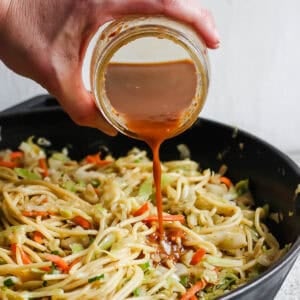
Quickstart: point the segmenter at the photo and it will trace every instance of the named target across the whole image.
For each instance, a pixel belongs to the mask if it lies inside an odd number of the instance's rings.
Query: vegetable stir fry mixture
[[[162,163],[162,187],[164,211],[164,238],[160,239],[157,229],[157,215],[153,185],[152,164],[144,151],[133,149],[126,156],[115,159],[110,156],[102,157],[101,153],[90,154],[80,161],[71,160],[65,148],[59,152],[45,152],[47,141],[37,142],[30,138],[20,144],[18,151],[4,150],[0,152],[0,263],[0,299],[131,299],[148,300],[157,299],[213,299],[251,280],[285,253],[263,222],[268,214],[267,207],[255,207],[246,179],[235,184],[224,174],[224,169],[217,173],[209,169],[201,171],[195,161],[187,159]]]

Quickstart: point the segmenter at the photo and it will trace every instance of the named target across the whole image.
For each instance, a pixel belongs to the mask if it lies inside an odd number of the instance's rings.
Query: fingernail
[[[215,27],[214,32],[215,40],[215,44],[219,44],[220,42],[220,37],[219,33]]]

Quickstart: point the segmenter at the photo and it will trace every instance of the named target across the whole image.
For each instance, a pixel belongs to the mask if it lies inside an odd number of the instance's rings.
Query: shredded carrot
[[[220,182],[225,184],[226,185],[228,189],[233,185],[231,181],[228,177],[223,176],[221,177],[220,178]]]
[[[197,298],[194,294],[190,299],[191,300],[197,300]]]
[[[184,223],[185,219],[186,218],[182,215],[163,215],[163,221],[168,222],[178,221],[182,223]],[[154,215],[150,215],[152,216],[149,216],[142,220],[145,222],[157,222],[158,220],[158,216]]]
[[[57,268],[61,269],[65,273],[69,271],[69,266],[60,256],[52,254],[45,254],[45,259],[52,262],[56,265]]]
[[[145,202],[142,206],[133,213],[134,218],[135,217],[139,216],[143,214],[150,209],[149,203],[147,202]]]
[[[41,202],[43,204],[48,202],[48,199],[46,197],[42,199]]]
[[[70,269],[76,264],[81,261],[82,257],[79,257],[77,258],[71,262],[70,266],[69,264],[69,269]]]
[[[10,156],[11,160],[18,159],[22,158],[24,155],[24,153],[20,151],[14,151],[10,153]]]
[[[191,288],[187,290],[187,292],[179,299],[182,300],[192,300],[196,293],[205,288],[206,284],[207,283],[203,280],[196,282]]]
[[[191,265],[195,265],[199,263],[202,259],[206,253],[205,249],[201,248],[199,248],[194,254],[192,257],[191,261],[190,262]]]
[[[32,262],[30,258],[27,254],[22,248],[21,245],[19,245],[15,243],[11,244],[11,250],[13,253],[15,257],[16,255],[17,250],[19,250],[23,264],[31,264]]]
[[[74,223],[84,228],[85,229],[90,229],[92,228],[92,224],[87,220],[81,216],[75,216],[72,220]]]
[[[94,164],[98,166],[103,166],[107,165],[111,163],[111,161],[106,160],[102,160],[100,156],[100,153],[97,153],[93,155],[87,155],[85,159],[87,163],[89,163]]]
[[[44,266],[46,267],[41,267],[40,269],[46,272],[47,272],[51,271],[51,267],[49,266]]]
[[[42,172],[41,172],[43,176],[43,177],[47,177],[49,173],[48,174],[48,169],[47,162],[45,158],[41,158],[38,160],[39,166],[42,170]]]
[[[11,246],[11,250],[15,256],[17,249],[17,244],[16,243],[12,243]]]
[[[19,151],[14,151],[10,153],[10,160],[0,160],[0,166],[6,167],[9,168],[17,168],[15,167],[19,166],[19,159],[23,157],[23,152]]]
[[[22,214],[23,216],[30,217],[35,217],[39,216],[43,217],[47,217],[51,215],[55,215],[54,213],[46,211],[23,211]]]
[[[43,237],[42,233],[41,233],[38,231],[34,231],[33,234],[33,240],[38,243],[41,244],[43,241]]]
[[[14,168],[18,166],[18,163],[14,161],[8,161],[0,160],[0,166],[10,168]]]

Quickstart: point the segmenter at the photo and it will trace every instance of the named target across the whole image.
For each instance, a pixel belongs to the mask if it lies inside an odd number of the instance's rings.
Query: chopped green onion
[[[100,204],[96,204],[95,206],[94,204],[94,208],[98,211],[102,213],[108,211]]]
[[[171,182],[175,181],[174,180],[170,175],[166,174],[162,174],[161,183],[162,188],[164,188],[171,184]]]
[[[133,294],[136,298],[137,297],[141,295],[141,292],[140,288],[137,288],[133,290]]]
[[[64,208],[60,208],[59,212],[61,216],[68,219],[72,218],[73,215],[71,210],[69,210]]]
[[[19,168],[15,168],[14,170],[16,174],[20,177],[25,179],[34,180],[41,179],[41,176],[35,173],[30,171],[27,169]]]
[[[104,274],[99,275],[94,277],[89,278],[88,281],[90,283],[103,279],[104,279]]]
[[[74,243],[70,245],[71,251],[72,249],[72,254],[78,253],[79,252],[83,250],[84,249],[82,245],[83,244],[78,243]]]
[[[149,178],[145,180],[141,185],[138,192],[138,196],[145,197],[145,199],[148,199],[153,192],[153,182],[152,178]]]
[[[180,283],[185,287],[189,286],[188,285],[188,283],[189,279],[188,276],[184,275],[185,276],[181,276],[180,279]]]
[[[224,290],[228,289],[231,285],[238,281],[238,277],[235,274],[231,273],[227,273],[221,281],[221,283],[216,286],[215,289],[220,289]]]
[[[68,191],[75,192],[77,191],[76,186],[76,185],[73,181],[69,180],[65,182],[64,182],[62,186],[64,188],[68,190]]]
[[[76,188],[85,188],[86,187],[86,183],[82,180],[80,180],[76,186],[78,187]]]
[[[51,254],[58,255],[59,255],[59,251],[57,250],[53,250],[55,251],[51,251]]]
[[[145,272],[150,268],[150,263],[148,262],[145,263],[140,265],[141,269]]]
[[[247,178],[246,180],[242,180],[238,182],[235,186],[236,191],[238,195],[239,196],[240,196],[248,192],[249,192],[249,181]]]
[[[5,285],[3,286],[9,287],[13,286],[15,283],[12,278],[6,278],[8,279],[4,280],[3,284]]]

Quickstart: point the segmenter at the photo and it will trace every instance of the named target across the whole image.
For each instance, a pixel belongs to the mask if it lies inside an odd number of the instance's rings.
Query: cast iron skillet
[[[222,164],[228,165],[228,176],[235,181],[246,178],[250,179],[251,189],[258,205],[269,203],[272,211],[282,213],[283,221],[279,224],[268,222],[269,228],[283,245],[291,243],[291,247],[286,255],[258,278],[244,286],[220,298],[224,300],[233,299],[251,300],[256,299],[273,299],[296,259],[300,249],[300,196],[295,197],[295,190],[300,181],[300,168],[285,155],[270,145],[245,132],[237,131],[233,128],[222,124],[200,118],[193,127],[177,137],[165,142],[161,149],[161,160],[179,159],[179,155],[176,146],[182,143],[186,144],[191,151],[192,159],[198,161],[202,169],[209,167],[217,171]],[[87,154],[108,148],[115,157],[126,154],[128,150],[135,146],[148,150],[144,143],[119,135],[115,137],[109,137],[94,129],[76,126],[60,108],[53,97],[46,95],[36,97],[5,111],[0,114],[1,137],[0,148],[15,148],[25,139],[32,135],[39,137],[44,137],[52,141],[52,148],[57,150],[67,145],[69,148],[71,157],[79,159]],[[293,212],[293,216],[289,216],[289,212]]]

